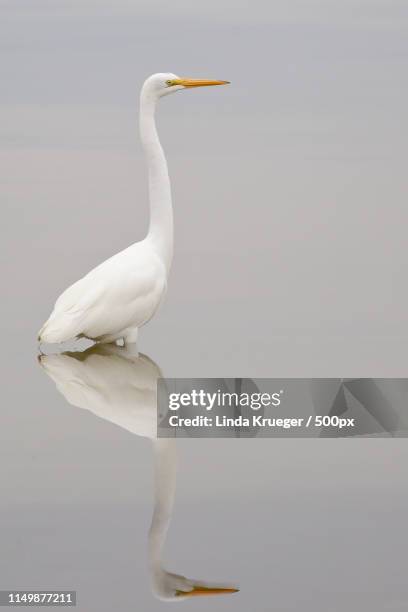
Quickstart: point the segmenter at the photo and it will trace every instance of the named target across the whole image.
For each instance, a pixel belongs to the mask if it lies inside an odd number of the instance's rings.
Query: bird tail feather
[[[51,343],[60,343],[78,337],[78,319],[67,313],[64,313],[57,316],[51,316],[42,327],[39,332],[38,339],[40,342]]]

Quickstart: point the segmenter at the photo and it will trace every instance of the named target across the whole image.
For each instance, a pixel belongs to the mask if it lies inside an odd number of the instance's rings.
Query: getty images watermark
[[[408,379],[230,379],[159,379],[158,384],[158,419],[157,432],[159,437],[291,437],[405,436],[408,431],[408,420],[407,416]]]
[[[248,406],[253,410],[258,410],[263,407],[270,406],[279,406],[281,402],[281,394],[283,394],[283,390],[271,394],[255,392],[250,393],[244,392],[239,393],[222,391],[219,389],[215,392],[209,392],[202,389],[193,389],[189,392],[174,392],[169,394],[169,410],[175,410],[187,406],[200,407],[204,408],[208,411],[212,410],[215,406],[221,407],[240,406]]]

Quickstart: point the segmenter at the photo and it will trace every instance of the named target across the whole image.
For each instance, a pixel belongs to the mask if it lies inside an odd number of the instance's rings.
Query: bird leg
[[[125,330],[123,338],[124,340],[124,345],[133,344],[137,342],[138,333],[138,329],[139,328],[135,327],[133,328],[129,328]]]

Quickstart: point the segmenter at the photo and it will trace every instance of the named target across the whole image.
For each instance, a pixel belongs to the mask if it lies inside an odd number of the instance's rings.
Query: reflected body
[[[150,209],[150,223],[148,233],[145,239],[132,245],[99,265],[63,292],[56,302],[52,313],[39,332],[39,342],[58,343],[72,339],[82,337],[105,343],[120,341],[127,343],[136,343],[138,329],[152,318],[165,293],[173,252],[173,216],[170,183],[166,160],[157,133],[155,121],[156,102],[162,97],[180,90],[205,86],[226,84],[226,81],[216,81],[180,78],[170,73],[153,75],[146,80],[142,88],[140,100],[140,136],[147,163]]]
[[[233,587],[206,583],[166,571],[163,566],[162,555],[168,529],[172,514],[175,494],[177,465],[176,444],[175,439],[157,439],[157,379],[162,376],[159,367],[145,355],[132,355],[127,349],[111,345],[93,346],[83,353],[66,353],[50,355],[42,355],[39,359],[42,367],[55,383],[58,389],[70,404],[90,411],[97,416],[107,420],[135,434],[151,439],[153,443],[155,484],[154,491],[154,507],[148,541],[149,551],[149,567],[153,592],[159,599],[176,601],[192,596],[215,595],[233,593],[239,590]]]

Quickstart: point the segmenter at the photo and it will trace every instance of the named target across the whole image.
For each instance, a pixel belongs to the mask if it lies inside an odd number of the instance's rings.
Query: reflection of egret
[[[157,439],[157,396],[156,385],[161,373],[157,365],[145,355],[134,356],[125,349],[111,345],[93,347],[82,353],[68,353],[40,356],[40,363],[70,404],[89,410],[96,415],[120,426],[135,434],[150,438],[153,444],[155,481],[153,518],[149,532],[149,557],[152,586],[155,596],[165,600],[181,599],[190,596],[213,595],[237,592],[235,588],[205,583],[168,572],[162,567],[162,553],[172,513],[175,493],[177,465],[175,439]]]
[[[170,185],[166,160],[157,134],[154,115],[157,101],[163,96],[188,88],[225,84],[225,81],[202,80],[181,78],[171,73],[161,73],[150,76],[143,85],[140,101],[140,134],[148,168],[150,211],[150,225],[147,237],[108,259],[71,286],[58,298],[53,311],[39,333],[39,341],[53,343],[62,342],[79,337],[85,337],[102,342],[113,342],[122,338],[126,344],[136,342],[138,329],[153,316],[164,294],[173,253],[173,218]]]

